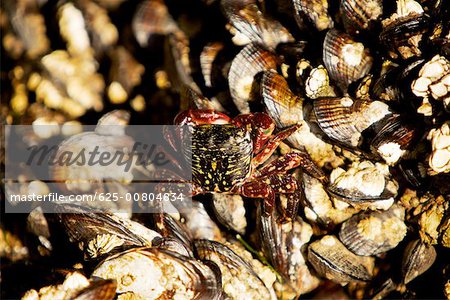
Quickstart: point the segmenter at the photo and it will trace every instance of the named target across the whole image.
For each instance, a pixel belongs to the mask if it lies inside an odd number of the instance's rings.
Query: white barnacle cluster
[[[43,287],[38,291],[32,289],[26,292],[22,299],[25,300],[37,300],[66,299],[72,299],[83,290],[89,286],[90,284],[89,280],[79,272],[68,273],[63,283],[58,285],[52,285]]]
[[[432,151],[429,157],[428,161],[431,168],[435,173],[446,173],[450,172],[450,122],[446,122],[439,128],[434,129],[430,130],[427,138],[431,141]]]
[[[378,201],[366,203],[367,207],[374,209],[388,209],[393,203],[398,190],[398,185],[396,181],[390,178],[389,166],[382,163],[373,163],[369,161],[361,161],[359,162],[355,162],[346,170],[339,168],[333,170],[330,175],[330,186],[335,189],[347,195],[353,195],[353,197],[364,199],[377,199]],[[358,204],[356,206],[364,205],[363,201],[357,201],[357,203],[351,200],[352,196],[347,199],[352,205]]]
[[[311,70],[310,74],[306,81],[305,88],[306,96],[312,99],[316,99],[320,97],[332,97],[336,96],[332,86],[330,85],[328,73],[323,65],[319,65],[319,66]]]
[[[353,190],[355,189],[368,196],[380,196],[385,189],[386,181],[385,176],[389,175],[388,166],[378,163],[374,164],[368,161],[359,162],[353,163],[351,167],[346,171],[341,168],[337,168],[332,171],[330,178],[331,183],[342,189],[349,189]]]
[[[450,109],[450,61],[444,57],[439,55],[436,55],[428,62],[423,66],[419,72],[419,77],[412,82],[411,87],[414,94],[423,98],[421,106],[418,108],[418,112],[426,116],[431,116],[433,113],[433,109],[430,103],[430,98],[435,100],[442,101],[444,106],[447,110]]]

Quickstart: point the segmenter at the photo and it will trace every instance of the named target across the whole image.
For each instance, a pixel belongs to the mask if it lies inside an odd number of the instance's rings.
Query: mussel
[[[367,75],[372,66],[373,59],[368,49],[361,42],[357,42],[349,35],[334,29],[332,29],[327,32],[323,45],[323,60],[331,78],[341,87],[343,91],[346,91],[348,86],[353,82]]]
[[[358,256],[349,251],[335,236],[327,235],[318,240],[310,244],[308,248],[308,257],[309,261],[320,275],[341,284],[346,284],[350,282],[366,282],[371,280],[373,276],[374,259],[370,257],[366,257]]]

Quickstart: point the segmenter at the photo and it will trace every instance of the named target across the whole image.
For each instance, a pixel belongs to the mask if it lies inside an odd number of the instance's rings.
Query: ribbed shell
[[[260,46],[256,44],[249,44],[240,51],[233,60],[229,72],[229,78],[228,76],[230,93],[235,104],[241,113],[249,113],[250,111],[248,101],[254,100],[251,93],[255,75],[263,71],[277,68],[276,56],[272,52],[265,50]]]
[[[219,52],[223,49],[224,45],[220,42],[214,42],[206,45],[203,49],[200,55],[200,64],[204,80],[207,87],[212,87],[213,65],[213,64]]]
[[[86,248],[89,242],[102,235],[106,235],[113,236],[120,240],[124,243],[116,247],[109,252],[111,252],[128,247],[145,246],[151,245],[155,238],[159,238],[160,234],[138,223],[115,215],[110,213],[101,213],[97,210],[87,208],[79,205],[64,204],[55,206],[56,216],[70,240],[81,245]]]
[[[376,20],[381,16],[383,12],[383,8],[382,1],[378,0],[342,0],[340,4],[340,11],[346,28],[348,32],[356,32],[356,31],[368,29],[370,21]]]
[[[419,48],[411,43],[415,36],[419,36],[427,32],[429,28],[429,17],[425,15],[409,15],[405,17],[399,18],[383,28],[379,38],[380,38],[381,43],[394,53],[400,54],[402,58],[406,59],[412,56],[420,56],[421,52]],[[404,52],[398,51],[402,45],[411,49],[410,51]],[[395,55],[390,55],[395,59]]]
[[[279,43],[293,42],[294,39],[287,29],[279,22],[264,15],[258,8],[256,0],[222,0],[221,3],[222,9],[230,24],[245,38],[241,41],[233,40],[236,44],[243,45],[251,42],[263,44],[270,49],[275,49]]]
[[[311,274],[304,259],[302,250],[307,242],[309,242],[312,235],[312,228],[309,224],[305,222],[299,217],[287,223],[280,221],[280,216],[276,213],[269,216],[265,216],[261,214],[261,208],[258,211],[258,217],[261,221],[260,228],[260,235],[263,242],[263,249],[265,256],[269,259],[276,270],[284,277],[288,280],[288,282],[294,289],[298,295],[306,293],[312,290],[318,286],[319,280]],[[297,275],[302,273],[302,277]]]
[[[369,51],[363,44],[353,40],[350,35],[341,32],[335,29],[331,29],[326,35],[323,45],[323,60],[326,67],[331,78],[340,86],[343,91],[346,91],[349,84],[367,75],[371,68],[373,59],[370,55]]]
[[[349,97],[343,97],[341,98],[328,98],[318,99],[313,102],[313,106],[315,117],[322,131],[330,138],[348,147],[357,147],[361,141],[361,133],[374,123],[382,119],[386,114],[390,113],[387,105],[378,101],[373,101],[352,99]]]
[[[283,128],[292,125],[297,124],[299,120],[303,120],[303,100],[299,97],[295,96],[290,89],[285,78],[274,71],[266,71],[263,75],[261,83],[261,92],[263,100],[269,114],[274,120],[279,128]]]
[[[404,123],[401,119],[399,115],[393,115],[388,117],[382,127],[379,129],[377,134],[371,142],[371,148],[374,153],[377,153],[390,164],[396,163],[402,156],[394,157],[388,153],[384,154],[379,150],[383,145],[390,144],[390,145],[394,144],[398,146],[402,150],[406,150],[411,144],[415,138],[417,134],[417,129]]]
[[[366,195],[360,191],[354,190],[350,190],[339,188],[334,185],[330,185],[327,187],[327,191],[336,198],[343,201],[351,203],[364,203],[391,199],[391,198],[396,196],[396,194],[386,189],[382,193],[381,195],[375,196]]]
[[[334,23],[332,19],[328,13],[328,0],[292,0],[297,15],[300,19],[305,16],[314,24],[316,28],[320,31],[324,30],[328,28],[332,28]]]
[[[342,284],[350,282],[360,282],[371,281],[374,263],[373,258],[358,256],[351,252],[334,236],[328,235],[310,245],[308,249],[308,260],[319,274],[335,282]]]
[[[201,260],[211,261],[217,265],[221,273],[227,275],[222,275],[222,278],[232,276],[242,278],[244,277],[248,279],[247,283],[242,283],[240,286],[243,294],[248,294],[248,289],[252,289],[254,293],[258,293],[259,295],[258,299],[269,299],[271,298],[269,289],[264,284],[260,277],[254,271],[250,264],[228,247],[218,242],[207,240],[196,240],[194,242],[197,255]],[[226,287],[224,291],[228,291]]]
[[[358,230],[358,225],[361,220],[369,218],[376,218],[383,222],[389,218],[396,218],[393,212],[391,210],[387,211],[376,211],[366,212],[355,215],[351,218],[343,223],[339,233],[339,238],[344,245],[355,254],[365,256],[370,256],[379,254],[391,250],[397,246],[399,241],[393,244],[390,244],[388,239],[381,241],[376,241],[373,239],[363,236]],[[403,222],[400,218],[395,219],[398,223]],[[384,232],[380,234],[387,235]]]
[[[152,34],[158,34],[163,35],[179,31],[178,26],[169,13],[167,7],[163,2],[159,1],[148,0],[141,3],[138,7],[132,21],[132,28],[136,39],[141,47],[146,47]]]
[[[436,258],[436,252],[435,248],[431,245],[427,245],[419,239],[409,243],[405,250],[402,262],[402,270],[403,280],[405,284],[409,283],[411,281],[422,274],[430,268],[434,262]]]

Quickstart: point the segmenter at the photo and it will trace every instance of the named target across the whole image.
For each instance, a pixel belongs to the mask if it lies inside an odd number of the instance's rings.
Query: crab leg
[[[286,194],[287,202],[287,206],[285,210],[283,210],[283,219],[287,221],[290,220],[297,215],[298,209],[300,204],[301,196],[301,191],[299,188],[299,184],[297,180],[293,174],[287,174],[283,173],[281,174],[273,174],[269,176],[266,180],[271,187],[275,193],[282,194]]]
[[[269,163],[259,170],[255,171],[252,177],[255,178],[259,178],[267,176],[273,174],[283,173],[299,166],[307,173],[316,178],[322,181],[325,180],[326,177],[322,170],[317,166],[316,166],[307,153],[299,152],[290,152],[280,157]]]
[[[299,129],[301,125],[297,124],[290,127],[281,131],[278,133],[271,139],[267,142],[263,150],[254,157],[252,161],[252,166],[256,167],[266,161],[273,153],[277,148],[281,142],[282,141],[291,135]]]
[[[274,209],[275,203],[275,193],[273,189],[272,189],[270,185],[262,181],[251,181],[241,186],[237,192],[242,195],[249,198],[264,198],[264,212],[266,215],[270,215]]]
[[[285,194],[292,193],[298,189],[298,185],[296,180],[292,174],[274,174],[269,176],[264,180],[263,181],[267,183],[273,189],[275,193],[281,193]]]

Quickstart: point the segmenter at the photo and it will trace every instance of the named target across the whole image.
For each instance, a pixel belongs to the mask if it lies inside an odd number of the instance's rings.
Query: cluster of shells
[[[269,217],[261,212],[262,201],[249,200],[239,195],[210,194],[194,197],[192,209],[163,215],[166,228],[160,229],[156,214],[132,214],[130,206],[97,213],[86,207],[68,204],[47,215],[38,206],[28,216],[2,214],[0,241],[2,297],[30,299],[277,299],[426,298],[450,298],[450,22],[450,3],[445,0],[339,0],[201,0],[169,1],[77,0],[71,1],[3,0],[0,7],[2,124],[51,125],[53,129],[42,131],[38,125],[23,134],[22,145],[34,145],[51,138],[60,138],[68,148],[82,142],[77,136],[83,124],[170,124],[177,112],[188,108],[213,109],[229,115],[265,111],[280,129],[299,123],[302,127],[281,144],[274,156],[291,152],[305,153],[327,176],[320,180],[297,169],[290,171],[300,184],[293,203],[283,194],[277,196],[277,208]],[[97,174],[100,183],[81,187],[67,184],[59,189],[68,190],[128,192],[133,175],[110,171]],[[24,169],[18,178],[24,183],[16,193],[46,194],[54,189]],[[100,125],[92,135],[112,138],[120,148],[129,142],[121,132],[104,132]],[[101,179],[112,173],[128,177],[110,186],[101,185]],[[4,148],[0,153],[4,170]]]

